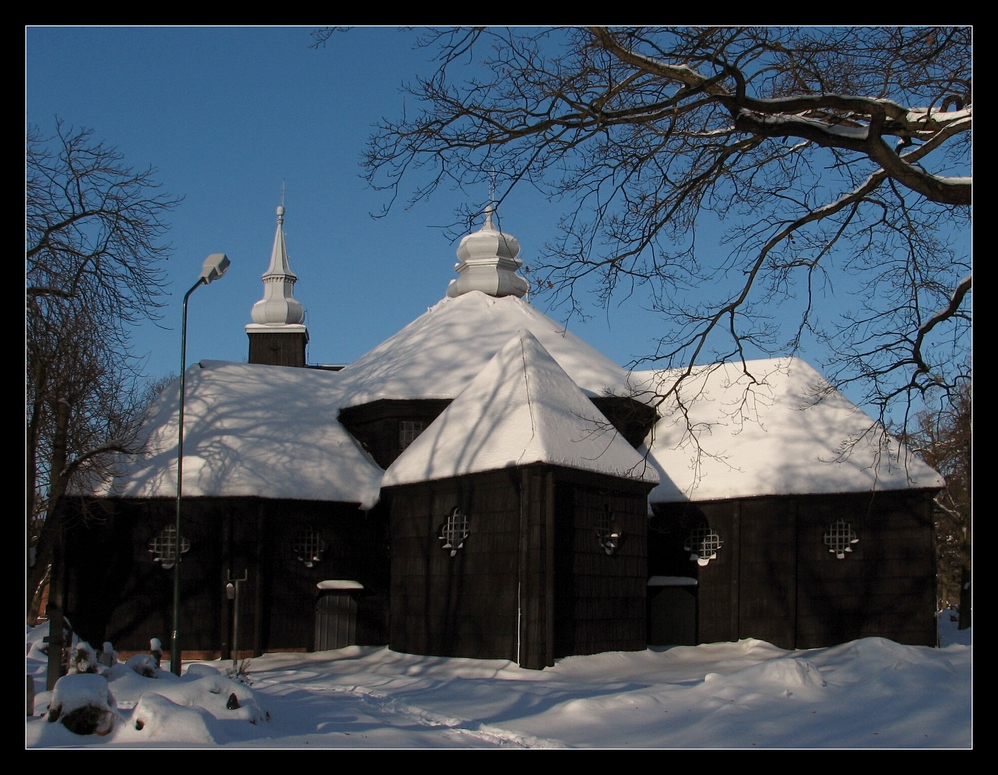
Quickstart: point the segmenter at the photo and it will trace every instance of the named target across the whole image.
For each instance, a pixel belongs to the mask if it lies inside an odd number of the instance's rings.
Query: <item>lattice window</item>
[[[830,553],[834,553],[837,559],[844,559],[846,553],[852,553],[852,545],[858,543],[859,539],[849,523],[840,517],[836,522],[830,525],[824,536],[824,543]]]
[[[177,563],[177,533],[175,524],[164,528],[159,535],[151,539],[148,544],[148,551],[155,555],[153,562],[159,562],[164,569],[171,569]],[[181,537],[180,554],[188,552],[191,544],[187,538]]]
[[[615,520],[608,504],[604,504],[603,510],[597,513],[596,520],[596,532],[599,544],[607,555],[611,555],[618,549],[623,537],[623,532]]]
[[[425,429],[426,425],[425,421],[419,420],[402,420],[399,424],[399,445],[400,451],[404,451],[420,434]]]
[[[685,550],[691,552],[690,559],[696,561],[699,566],[706,566],[710,560],[716,559],[717,553],[724,545],[718,533],[712,530],[706,522],[701,522],[691,533],[684,545]]]
[[[439,537],[443,543],[442,548],[450,551],[450,557],[456,556],[457,550],[461,549],[470,532],[467,515],[463,514],[459,508],[455,508],[441,527]]]
[[[326,547],[326,543],[312,526],[306,525],[296,536],[293,548],[298,560],[302,562],[305,566],[311,568],[315,563],[322,561],[322,553]]]

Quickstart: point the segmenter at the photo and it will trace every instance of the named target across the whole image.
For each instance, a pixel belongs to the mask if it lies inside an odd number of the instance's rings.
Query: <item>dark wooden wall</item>
[[[517,471],[511,470],[398,488],[390,490],[391,528],[391,648],[403,652],[447,656],[516,659],[517,570],[520,523]],[[439,537],[443,523],[456,507],[468,517],[470,534],[462,546],[452,557]]]
[[[870,494],[748,499],[695,504],[656,505],[652,522],[649,562],[650,575],[683,575],[697,577],[697,642],[729,641],[747,637],[758,638],[788,649],[827,646],[862,637],[878,636],[909,644],[935,645],[934,592],[935,566],[929,492],[874,493]],[[716,558],[703,567],[689,560],[689,552],[681,548],[690,531],[701,520],[706,520],[725,542]],[[827,550],[823,536],[840,517],[848,522],[860,540],[841,560]]]
[[[101,517],[72,525],[67,538],[66,557],[68,580],[66,610],[67,616],[80,637],[96,647],[109,639],[119,651],[148,651],[150,638],[159,637],[168,653],[172,628],[172,570],[163,570],[147,551],[147,542],[175,517],[172,503],[135,502],[131,508],[121,509],[113,501],[88,502],[83,508]],[[82,503],[65,498],[63,504],[75,512]]]
[[[553,664],[556,657],[605,651],[643,649],[646,645],[645,587],[647,580],[646,552],[647,486],[545,466],[532,466],[392,489],[390,494],[392,527],[391,646],[394,650],[436,655],[510,659],[535,670]],[[470,536],[454,556],[441,547],[440,526],[455,507],[469,516]],[[607,504],[626,535],[618,551],[608,556],[597,540],[595,519]]]
[[[798,647],[805,648],[864,637],[878,636],[913,645],[936,645],[935,596],[935,555],[930,493],[879,494],[872,501],[863,495],[844,499],[839,505],[823,499],[810,499],[801,503],[798,549],[798,583],[808,594],[800,596],[797,615]],[[827,526],[840,516],[850,521],[860,540],[841,561],[821,546]]]
[[[321,580],[356,580],[365,588],[355,594],[357,601],[356,644],[361,645],[385,645],[388,640],[388,598],[390,582],[390,564],[387,513],[379,508],[365,513],[352,505],[289,501],[269,502],[264,522],[266,531],[260,552],[263,564],[261,577],[267,581],[262,593],[263,609],[269,612],[261,646],[270,652],[297,648],[314,649],[315,612],[319,597],[323,594],[315,585]],[[326,545],[321,561],[308,568],[298,557],[293,549],[299,534],[307,525],[319,532]]]
[[[647,646],[646,617],[647,551],[647,487],[602,477],[559,471],[557,483],[557,515],[555,545],[555,657],[621,650],[641,650]],[[619,547],[610,555],[600,546],[596,530],[598,517],[607,509],[624,533]]]
[[[322,593],[315,585],[325,578],[358,580],[365,588],[358,592],[357,643],[382,646],[387,640],[389,570],[387,520],[381,511],[360,512],[355,505],[299,501],[267,501],[255,498],[187,499],[184,505],[183,533],[192,545],[181,566],[181,646],[183,651],[228,657],[233,643],[233,603],[226,597],[226,581],[246,577],[240,588],[239,651],[310,650],[314,646],[315,608]],[[158,637],[167,650],[172,629],[173,570],[164,570],[148,551],[149,541],[175,520],[175,503],[171,500],[99,502],[105,510],[103,520],[77,524],[69,540],[67,561],[70,567],[68,616],[83,638],[97,645],[109,639],[119,651],[147,651],[150,637]],[[308,569],[293,550],[297,534],[310,524],[327,544],[321,560]]]
[[[293,367],[304,367],[306,363],[306,346],[308,342],[307,332],[285,332],[252,332],[248,334],[249,340],[249,363]]]
[[[380,400],[364,405],[341,410],[338,419],[372,456],[380,467],[387,469],[402,452],[399,436],[399,425],[402,420],[422,421],[427,427],[450,403],[450,399],[428,399],[424,400]]]

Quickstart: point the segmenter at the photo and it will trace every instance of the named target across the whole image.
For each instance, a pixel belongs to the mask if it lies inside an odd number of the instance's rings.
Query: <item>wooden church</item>
[[[704,366],[682,390],[688,400],[671,407],[653,399],[678,376],[664,371],[628,372],[528,304],[517,239],[496,229],[490,209],[480,230],[464,237],[446,297],[397,334],[340,371],[306,367],[308,335],[287,256],[281,207],[262,299],[252,307],[248,364],[202,361],[186,370],[182,535],[175,535],[179,383],[164,391],[143,420],[144,454],[120,461],[115,476],[95,493],[66,502],[101,519],[80,520],[67,546],[69,578],[66,613],[79,635],[93,643],[112,641],[119,651],[140,651],[172,631],[172,566],[181,562],[181,647],[186,659],[375,645],[418,654],[504,659],[539,670],[563,656],[754,637],[788,648],[820,646],[872,635],[918,644],[935,645],[932,499],[941,478],[897,443],[886,450],[871,420],[798,359]]]

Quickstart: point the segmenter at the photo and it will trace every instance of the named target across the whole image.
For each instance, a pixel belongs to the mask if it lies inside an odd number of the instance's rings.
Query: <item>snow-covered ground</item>
[[[971,630],[958,631],[948,612],[940,615],[940,648],[906,646],[875,637],[828,648],[788,652],[757,640],[566,658],[544,671],[523,670],[507,661],[423,657],[364,647],[306,654],[271,654],[249,661],[242,683],[225,677],[231,662],[189,663],[180,678],[160,669],[150,678],[119,662],[102,676],[72,675],[57,687],[57,698],[43,691],[45,663],[39,650],[43,627],[28,631],[26,667],[37,687],[34,716],[26,717],[26,748],[132,747],[331,748],[967,748],[973,745],[971,695],[972,657]],[[80,736],[46,717],[55,698],[67,714],[79,699],[101,693],[107,679],[109,733]]]

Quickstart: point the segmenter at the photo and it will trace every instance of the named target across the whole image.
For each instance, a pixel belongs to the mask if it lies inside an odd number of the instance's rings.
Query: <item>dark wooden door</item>
[[[315,651],[322,651],[343,648],[356,643],[356,631],[357,603],[353,595],[347,592],[335,592],[323,595],[317,602],[315,628]]]

